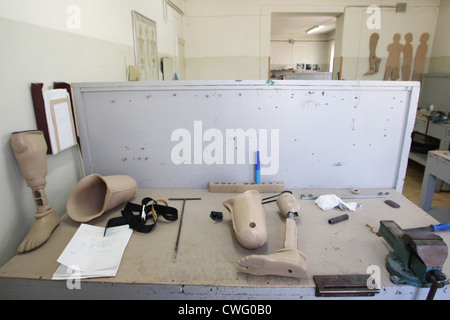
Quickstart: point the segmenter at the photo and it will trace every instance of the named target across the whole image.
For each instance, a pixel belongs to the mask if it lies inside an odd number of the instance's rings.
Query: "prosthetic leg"
[[[255,249],[263,245],[267,242],[267,231],[265,214],[265,210],[262,204],[261,194],[255,190],[249,190],[225,201],[222,203],[231,214],[234,232],[239,243],[244,247],[248,249]]]
[[[47,169],[46,157],[47,147],[42,131],[25,131],[12,133],[11,140],[11,146],[22,175],[27,182],[27,186],[31,188],[37,210],[35,214],[36,219],[28,234],[18,248],[18,252],[21,253],[35,249],[47,241],[53,231],[59,224],[60,220],[53,208],[48,203],[47,197],[45,192]]]
[[[237,270],[241,272],[256,275],[276,275],[297,278],[301,278],[306,275],[307,269],[306,258],[304,254],[297,250],[297,227],[294,218],[298,216],[300,206],[292,194],[284,193],[278,197],[277,202],[281,215],[286,218],[286,223],[284,248],[276,251],[275,253],[267,255],[251,255],[241,259],[238,263]]]

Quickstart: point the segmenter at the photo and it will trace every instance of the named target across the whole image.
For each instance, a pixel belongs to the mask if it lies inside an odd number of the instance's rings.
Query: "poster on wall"
[[[156,26],[155,22],[139,13],[133,10],[132,15],[133,30],[135,53],[135,62],[139,70],[139,80],[144,81],[159,80],[158,61],[157,39]]]

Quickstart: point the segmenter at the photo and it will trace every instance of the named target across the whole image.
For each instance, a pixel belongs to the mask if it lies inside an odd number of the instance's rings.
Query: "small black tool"
[[[216,221],[222,221],[223,217],[223,213],[221,212],[215,211],[211,211],[210,217],[212,217],[210,218]]]
[[[328,222],[330,224],[335,224],[349,219],[349,215],[347,214],[345,214],[343,215],[329,219]]]
[[[400,205],[395,202],[391,200],[386,200],[385,203],[390,206],[394,208],[400,208]]]

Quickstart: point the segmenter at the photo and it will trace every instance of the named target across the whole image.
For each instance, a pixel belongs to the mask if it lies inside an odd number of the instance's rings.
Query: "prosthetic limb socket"
[[[47,149],[47,145],[42,131],[35,130],[33,131],[13,132],[11,136],[11,146],[23,177],[27,181],[27,186],[31,188],[36,208],[35,221],[29,232],[18,248],[18,253],[23,253],[34,249],[40,246],[47,241],[53,231],[59,224],[60,220],[53,208],[49,203],[45,192],[47,169],[46,155]]]
[[[120,175],[102,176],[98,174],[91,174],[80,180],[70,194],[66,204],[66,209],[69,216],[72,220],[79,222],[86,222],[98,217],[104,213],[126,202],[135,196],[137,191],[137,183],[132,177],[125,175]]]
[[[263,245],[267,242],[267,231],[265,214],[265,210],[261,203],[262,203],[262,198],[260,193],[255,190],[249,190],[230,199],[224,201],[223,204],[227,210],[232,214],[232,222],[235,235],[238,241],[244,248],[251,249],[255,249]]]
[[[300,206],[292,194],[284,193],[278,197],[277,204],[281,214],[286,218],[286,222],[284,248],[268,255],[251,255],[241,259],[238,263],[237,270],[241,272],[256,275],[276,275],[296,278],[300,278],[306,275],[307,269],[306,258],[304,254],[297,250],[297,227],[294,218],[298,216]],[[243,211],[241,219],[246,220],[245,216],[255,215],[255,212]]]

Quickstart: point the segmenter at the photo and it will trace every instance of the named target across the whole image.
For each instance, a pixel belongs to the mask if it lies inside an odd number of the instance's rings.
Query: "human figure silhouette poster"
[[[384,80],[396,80],[399,78],[400,64],[400,56],[403,51],[403,46],[404,45],[400,44],[401,36],[398,32],[393,37],[393,42],[388,45],[387,49],[389,53],[388,59],[386,64],[386,68],[384,76]]]
[[[146,81],[159,80],[158,63],[157,37],[156,26],[155,22],[135,11],[132,11],[133,31],[134,35],[135,57],[135,62],[139,70],[139,81]]]

